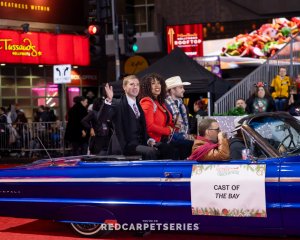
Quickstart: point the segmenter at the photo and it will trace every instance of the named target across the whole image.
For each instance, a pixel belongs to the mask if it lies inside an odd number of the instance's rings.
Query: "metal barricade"
[[[29,158],[38,155],[46,155],[46,150],[51,152],[54,156],[64,155],[65,151],[71,149],[66,144],[64,140],[64,134],[65,130],[60,121],[55,122],[36,122],[28,123],[6,124],[0,124],[0,152],[5,152],[14,153],[22,155],[27,154]]]

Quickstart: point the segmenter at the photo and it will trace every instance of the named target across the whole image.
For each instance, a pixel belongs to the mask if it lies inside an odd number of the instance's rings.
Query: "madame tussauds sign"
[[[191,191],[192,213],[194,215],[230,216],[231,217],[267,217],[266,212],[265,187],[265,175],[266,165],[260,164],[246,165],[248,164],[234,165],[225,165],[219,164],[217,165],[194,165],[192,170],[191,183]]]
[[[58,34],[39,32],[32,32],[24,33],[19,31],[7,30],[0,30],[0,63],[12,63],[35,64],[67,64],[85,66],[90,64],[89,47],[89,39],[85,36],[66,34]]]
[[[12,40],[13,39],[0,39],[0,50],[2,49],[7,51],[11,51],[11,54],[14,55],[30,56],[34,57],[41,56],[42,54],[42,52],[37,50],[35,45],[33,45],[31,40],[28,38],[24,38],[22,42],[24,43],[22,44],[10,44]]]

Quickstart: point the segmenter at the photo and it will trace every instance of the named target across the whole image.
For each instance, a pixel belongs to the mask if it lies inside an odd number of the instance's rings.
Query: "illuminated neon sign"
[[[67,34],[61,34],[57,35],[50,33],[35,32],[23,33],[18,31],[8,30],[0,30],[0,63],[13,63],[36,64],[68,64],[86,66],[90,64],[89,49],[89,41],[87,37],[83,36]]]
[[[41,56],[42,54],[42,52],[36,50],[36,46],[32,44],[31,40],[28,38],[24,38],[22,42],[25,44],[11,44],[9,43],[13,40],[11,39],[0,39],[0,43],[4,42],[2,43],[4,44],[0,44],[0,50],[2,49],[7,51],[11,51],[11,54],[17,56],[17,55],[26,56],[30,56],[34,57]]]
[[[166,32],[167,34],[167,43],[168,53],[170,53],[175,47],[179,47],[180,48],[189,56],[194,57],[199,56],[203,56],[203,43],[202,24],[188,24],[186,25],[181,25],[167,26]]]

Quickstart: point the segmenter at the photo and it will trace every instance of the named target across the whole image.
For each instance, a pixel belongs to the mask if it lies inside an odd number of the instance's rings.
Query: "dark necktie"
[[[139,112],[136,104],[134,102],[133,107],[133,108],[136,118],[139,118]]]

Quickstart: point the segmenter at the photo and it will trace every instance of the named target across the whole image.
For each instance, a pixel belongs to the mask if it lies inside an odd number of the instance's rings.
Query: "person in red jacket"
[[[162,77],[157,74],[153,73],[148,75],[141,79],[140,84],[140,95],[139,93],[140,104],[144,112],[146,123],[147,134],[157,142],[157,146],[161,154],[160,158],[171,158],[175,159],[179,157],[174,155],[175,150],[173,146],[169,144],[170,137],[174,131],[174,125],[172,120],[172,116],[165,105],[166,91],[166,86],[165,82]]]

